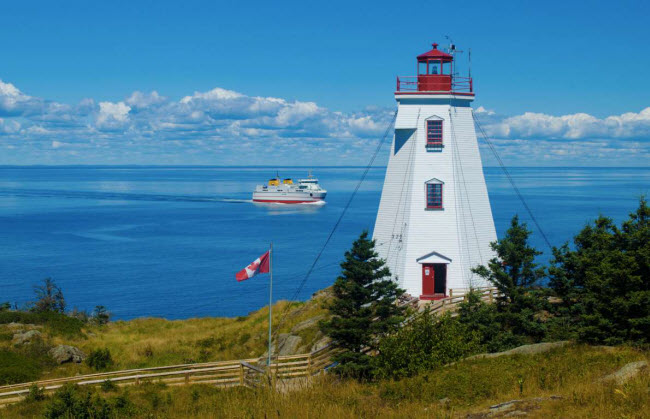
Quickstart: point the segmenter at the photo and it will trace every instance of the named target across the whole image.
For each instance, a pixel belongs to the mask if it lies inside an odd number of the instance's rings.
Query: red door
[[[434,268],[433,264],[422,264],[422,293],[421,298],[426,299],[432,299],[434,296],[434,286],[435,282],[434,277]]]

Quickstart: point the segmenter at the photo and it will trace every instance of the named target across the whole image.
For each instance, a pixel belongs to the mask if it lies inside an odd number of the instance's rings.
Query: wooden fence
[[[307,354],[280,356],[273,359],[269,368],[259,358],[238,360],[176,365],[116,371],[37,381],[10,385],[0,386],[0,407],[22,400],[27,395],[34,384],[43,389],[45,393],[52,393],[64,385],[70,383],[82,386],[99,386],[106,381],[110,381],[119,386],[137,385],[146,382],[161,382],[171,386],[194,384],[208,384],[225,387],[238,386],[256,387],[261,385],[272,384],[278,380],[288,380],[313,376],[323,372],[332,364],[331,357],[343,350],[331,344],[321,349]],[[441,313],[455,310],[460,302],[467,298],[467,290],[450,290],[450,296],[439,300],[427,302],[420,301],[416,298],[405,298],[400,301],[400,305],[413,307],[417,313],[406,321],[411,320],[427,307],[433,312]],[[492,302],[498,294],[495,288],[477,289],[483,301]]]
[[[321,373],[332,364],[331,357],[342,350],[332,345],[328,345],[322,349],[306,354],[275,357],[269,369],[264,363],[260,367],[260,359],[250,359],[214,362],[134,369],[51,379],[11,385],[0,386],[0,407],[21,400],[27,395],[34,384],[46,393],[52,393],[66,384],[71,383],[81,386],[98,386],[108,380],[119,386],[136,385],[147,382],[160,382],[172,386],[194,384],[209,384],[223,387],[240,386],[254,387],[278,381],[313,376]]]

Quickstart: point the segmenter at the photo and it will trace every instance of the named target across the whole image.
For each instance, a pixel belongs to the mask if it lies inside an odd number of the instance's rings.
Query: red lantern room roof
[[[441,61],[444,63],[453,61],[453,56],[449,54],[443,52],[437,49],[438,43],[432,43],[433,49],[423,54],[417,56],[417,62],[426,62],[430,60]]]

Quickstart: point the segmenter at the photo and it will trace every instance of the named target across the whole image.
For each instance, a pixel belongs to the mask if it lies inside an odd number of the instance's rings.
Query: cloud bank
[[[320,106],[313,102],[291,101],[282,98],[251,96],[218,87],[208,91],[194,93],[175,100],[153,91],[148,93],[137,91],[118,102],[85,99],[76,104],[65,104],[28,95],[12,84],[0,80],[0,164],[222,164],[277,165],[365,164],[393,114],[393,109],[371,107],[355,112],[338,112]],[[508,117],[480,107],[475,110],[478,119],[508,164],[513,165],[646,165],[650,154],[650,109],[599,118],[583,113],[557,116],[531,112]]]

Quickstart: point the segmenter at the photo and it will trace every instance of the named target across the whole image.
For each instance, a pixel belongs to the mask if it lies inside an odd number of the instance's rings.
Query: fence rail
[[[83,386],[94,386],[110,381],[119,386],[138,385],[145,382],[161,382],[172,386],[194,384],[211,384],[224,387],[239,386],[256,387],[272,383],[278,380],[288,380],[304,377],[312,377],[323,372],[332,365],[332,357],[343,350],[331,344],[318,350],[305,354],[278,356],[273,359],[270,366],[266,366],[263,360],[256,358],[247,359],[133,369],[42,380],[24,383],[0,386],[0,407],[20,401],[27,395],[34,384],[47,393],[52,393],[66,384],[71,383]],[[406,321],[411,320],[428,306],[430,311],[440,313],[456,309],[459,303],[465,300],[469,290],[460,289],[450,290],[449,296],[439,300],[426,302],[407,296],[401,299],[397,304],[412,307],[417,313]],[[499,292],[493,288],[477,289],[483,301],[492,302]]]
[[[36,381],[18,384],[0,386],[0,407],[21,400],[27,395],[34,384],[43,390],[46,394],[54,392],[66,384],[71,383],[81,386],[95,386],[110,381],[119,386],[137,385],[146,382],[161,382],[171,386],[194,384],[211,384],[223,387],[240,386],[255,387],[269,383],[273,380],[284,380],[303,377],[311,377],[319,373],[332,364],[331,357],[342,350],[332,345],[329,345],[321,349],[307,354],[280,356],[273,359],[270,367],[255,365],[260,359],[251,359],[168,366],[126,370]]]

